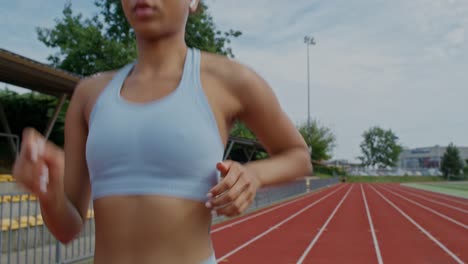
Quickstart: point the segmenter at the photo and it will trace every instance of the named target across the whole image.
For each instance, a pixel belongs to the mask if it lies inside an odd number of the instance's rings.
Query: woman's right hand
[[[23,134],[20,153],[15,162],[13,168],[13,176],[18,184],[33,194],[41,201],[47,202],[55,199],[64,193],[63,181],[64,169],[64,154],[62,150],[52,143],[47,141],[39,132],[31,128],[25,128]]]

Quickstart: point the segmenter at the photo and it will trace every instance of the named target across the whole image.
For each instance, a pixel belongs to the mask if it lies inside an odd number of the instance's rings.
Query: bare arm
[[[23,133],[21,153],[15,162],[12,175],[16,178],[17,183],[38,197],[40,204],[42,216],[47,227],[58,240],[64,243],[71,241],[81,230],[85,219],[90,197],[90,188],[88,172],[85,159],[85,146],[87,131],[87,127],[83,117],[83,107],[86,97],[86,80],[78,85],[68,109],[65,124],[65,151],[50,142],[46,142],[44,137],[38,132],[31,128],[26,128]],[[41,181],[48,183],[41,187]]]
[[[253,71],[243,66],[237,64],[231,65],[228,76],[230,89],[240,105],[240,109],[236,117],[247,125],[256,135],[266,150],[270,154],[270,158],[251,162],[242,165],[232,161],[225,161],[216,165],[224,177],[222,181],[210,190],[208,194],[209,200],[206,205],[209,208],[215,207],[218,214],[233,216],[242,213],[252,202],[256,194],[257,189],[263,186],[283,183],[305,175],[312,171],[309,151],[305,142],[301,135],[281,108],[277,99],[269,85]]]
[[[73,239],[81,230],[85,220],[90,198],[90,186],[88,173],[85,156],[85,147],[87,135],[87,126],[84,117],[84,104],[86,100],[86,95],[85,91],[88,79],[78,85],[76,89],[67,111],[65,126],[64,167],[62,178],[63,178],[62,186],[56,187],[56,192],[51,194],[55,198],[41,201],[41,207],[44,221],[52,233],[62,242],[67,242]]]
[[[303,138],[291,121],[281,108],[277,99],[269,85],[259,76],[254,72],[246,68],[241,71],[239,82],[239,89],[238,97],[243,108],[238,118],[247,125],[254,133],[270,155],[270,158],[262,160],[250,162],[245,165],[248,169],[253,170],[259,179],[262,185],[267,185],[279,183],[303,176],[311,172],[312,168],[309,154],[307,146]]]

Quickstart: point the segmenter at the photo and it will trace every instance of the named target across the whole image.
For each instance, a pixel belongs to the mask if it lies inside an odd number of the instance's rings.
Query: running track
[[[262,210],[212,226],[211,234],[218,263],[238,263],[247,264],[266,263],[273,264],[326,263],[433,263],[468,263],[468,199],[464,199],[401,186],[397,184],[339,184]]]

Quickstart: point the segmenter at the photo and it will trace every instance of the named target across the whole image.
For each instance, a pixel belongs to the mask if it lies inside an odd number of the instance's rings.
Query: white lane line
[[[228,228],[232,227],[241,223],[252,219],[265,214],[283,207],[302,200],[308,198],[313,197],[317,194],[319,194],[322,192],[314,192],[316,193],[309,194],[297,199],[292,200],[282,204],[275,206],[271,208],[251,215],[233,222],[211,230],[211,234],[215,233]],[[337,190],[338,190],[345,187],[344,186],[340,186]]]
[[[372,235],[375,249],[378,261],[378,264],[383,264],[383,260],[381,254],[378,242],[371,215],[369,208],[364,190],[361,184],[361,190],[365,206],[369,223],[371,230]]]
[[[460,259],[444,245],[434,237],[426,230],[422,227],[402,210],[373,187],[371,186],[372,189],[381,197],[394,208],[409,221],[414,225],[423,233],[435,243],[458,263],[460,264],[464,264],[464,262]]]
[[[388,187],[389,188],[396,191],[399,190],[404,193],[410,195],[421,198],[421,199],[437,204],[444,206],[451,209],[459,211],[463,213],[468,214],[468,210],[460,209],[462,208],[457,207],[432,199],[413,193],[410,192],[400,188]]]
[[[300,258],[296,263],[299,264],[303,263],[304,260],[312,248],[316,243],[320,237],[321,235],[328,225],[330,221],[331,221],[338,210],[347,197],[351,190],[353,189],[354,185],[352,185],[347,192],[343,197],[339,203],[337,205],[323,226],[322,226],[317,234],[309,245],[303,253],[303,254]]]
[[[421,204],[405,197],[386,188],[382,187],[381,188],[405,200],[422,208],[434,214],[438,215],[438,216],[447,220],[466,229],[468,229],[468,225],[466,225],[458,221],[439,212]]]
[[[292,215],[273,226],[272,226],[265,231],[249,240],[221,257],[217,259],[217,262],[220,262],[231,256],[254,242],[264,236],[273,231],[282,225],[286,223],[304,212],[310,208],[314,206],[332,195],[341,189],[341,188],[330,193],[318,200],[313,203],[308,205]]]

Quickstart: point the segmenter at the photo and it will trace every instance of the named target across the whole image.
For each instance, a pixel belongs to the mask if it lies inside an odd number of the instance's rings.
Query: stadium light
[[[316,44],[314,37],[309,36],[305,36],[304,39],[304,43],[306,44],[307,48],[307,127],[310,128],[310,69],[309,50],[309,46],[313,45],[317,45]]]

